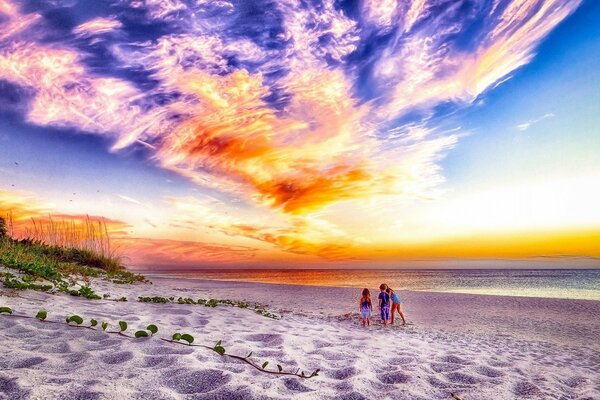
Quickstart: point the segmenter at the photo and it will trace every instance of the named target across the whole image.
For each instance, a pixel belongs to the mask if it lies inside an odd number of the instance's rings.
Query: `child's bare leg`
[[[394,323],[394,317],[395,313],[396,305],[397,304],[393,303],[391,309],[391,320],[390,324],[393,325]]]
[[[403,322],[403,323],[401,324],[406,325],[406,321],[405,316],[401,308],[401,306],[402,305],[398,304],[398,311],[401,318]]]

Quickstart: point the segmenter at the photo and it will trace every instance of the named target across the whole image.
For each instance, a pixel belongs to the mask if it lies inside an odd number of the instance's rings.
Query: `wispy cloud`
[[[551,113],[547,113],[538,118],[527,121],[516,126],[516,128],[520,131],[525,131],[529,129],[532,125],[537,124],[537,123],[546,119],[555,117],[555,114]]]
[[[459,132],[438,130],[430,117],[441,103],[463,108],[513,74],[532,59],[537,45],[580,4],[579,0],[523,0],[475,1],[467,8],[434,0],[403,2],[383,0],[362,2],[358,13],[347,10],[333,0],[322,0],[310,8],[302,1],[253,2],[253,12],[231,2],[122,1],[120,5],[128,17],[98,16],[58,35],[42,13],[29,13],[10,1],[0,6],[4,19],[0,36],[0,78],[27,89],[31,94],[25,117],[32,124],[73,128],[82,133],[104,135],[113,141],[112,151],[119,151],[137,143],[145,146],[153,162],[202,186],[242,200],[259,210],[271,213],[277,225],[253,225],[244,220],[215,223],[229,234],[249,237],[293,251],[334,254],[340,246],[352,246],[354,239],[325,217],[326,210],[348,203],[358,210],[384,196],[427,197],[444,179],[439,162],[457,142]],[[523,131],[540,119],[518,125]],[[399,123],[416,110],[419,117]],[[140,201],[119,195],[121,199],[139,205]],[[330,245],[331,249],[318,248],[316,241]],[[106,65],[91,60],[100,54]],[[138,27],[147,26],[146,37]]]
[[[116,196],[121,199],[134,204],[141,205],[143,204],[139,201],[131,197],[119,194],[116,195]]]

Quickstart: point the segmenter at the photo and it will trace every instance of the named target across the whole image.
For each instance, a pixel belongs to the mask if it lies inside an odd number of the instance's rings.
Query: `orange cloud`
[[[174,269],[181,265],[204,266],[213,266],[217,263],[221,265],[231,263],[250,263],[256,254],[256,250],[248,247],[238,246],[227,246],[223,245],[190,241],[184,241],[141,238],[122,238],[115,241],[126,250],[126,261],[132,268],[148,266],[162,266]]]

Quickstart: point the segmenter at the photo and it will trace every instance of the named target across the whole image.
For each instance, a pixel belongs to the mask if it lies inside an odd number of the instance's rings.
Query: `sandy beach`
[[[362,399],[366,398],[423,399],[452,399],[453,394],[462,399],[600,399],[600,346],[598,342],[600,301],[546,299],[420,292],[401,292],[410,325],[383,328],[376,323],[368,329],[359,326],[355,306],[357,294],[355,289],[152,278],[153,284],[117,285],[98,280],[92,283],[98,293],[110,293],[112,298],[127,297],[127,302],[87,299],[29,291],[0,290],[0,305],[12,307],[13,315],[0,314],[0,338],[3,350],[0,356],[0,399]],[[240,361],[222,356],[209,349],[165,342],[175,332],[192,333],[196,343],[212,346],[220,339],[228,354],[248,355],[258,364],[269,361],[266,369],[276,371],[279,363],[285,371],[321,371],[312,379],[263,373]],[[191,304],[158,304],[137,302],[138,296],[163,296],[229,299],[260,303],[283,317],[279,320],[268,318],[247,309],[221,305],[214,308]],[[81,327],[69,326],[64,322],[65,317],[73,314],[82,316],[86,326],[92,318],[110,323],[108,330],[118,330],[118,320],[127,320],[129,335],[153,322],[160,330],[153,338],[130,338]],[[50,323],[16,316],[34,316],[40,308],[47,310]]]

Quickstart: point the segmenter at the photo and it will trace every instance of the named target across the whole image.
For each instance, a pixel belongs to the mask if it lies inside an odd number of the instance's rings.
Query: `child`
[[[391,309],[391,320],[390,324],[393,325],[394,323],[395,311],[397,310],[403,322],[402,323],[403,327],[406,323],[405,317],[401,309],[401,302],[397,294],[392,289],[388,287],[386,292],[390,295],[391,301],[392,302]]]
[[[390,295],[386,292],[387,286],[384,282],[379,286],[381,292],[379,295],[379,300],[380,314],[382,322],[386,327],[387,322],[390,318]]]
[[[373,307],[371,299],[370,292],[367,287],[362,291],[362,295],[359,301],[359,310],[361,314],[361,320],[363,326],[370,326],[370,318]]]

